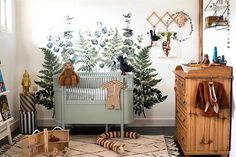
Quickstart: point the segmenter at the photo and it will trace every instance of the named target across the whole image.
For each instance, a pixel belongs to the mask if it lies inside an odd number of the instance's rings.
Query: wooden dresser
[[[186,73],[183,70],[181,66],[177,66],[175,70],[175,92],[176,98],[176,130],[175,135],[177,140],[183,151],[185,156],[196,155],[217,155],[226,156],[229,154],[230,146],[230,133],[231,113],[232,81],[233,76],[232,73],[232,67],[224,66],[213,66],[205,68],[198,70],[191,70]],[[216,81],[223,85],[229,104],[229,108],[219,110],[219,116],[211,117],[202,116],[202,111],[196,107],[196,101],[198,86],[202,81]]]

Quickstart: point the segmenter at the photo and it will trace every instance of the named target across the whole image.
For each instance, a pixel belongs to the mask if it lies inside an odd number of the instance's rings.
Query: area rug
[[[95,144],[96,135],[71,135],[70,138],[69,147],[70,149],[68,157],[119,157],[123,156],[128,157],[175,157],[179,156],[178,148],[176,146],[172,137],[161,135],[152,136],[147,135],[143,135],[137,139],[129,139],[125,138],[122,142],[119,138],[110,140],[115,141],[120,144],[125,144],[124,149],[125,147],[125,152],[121,155]],[[11,146],[7,145],[3,146],[0,150],[0,157],[21,157],[21,144],[20,139],[22,138],[22,134],[13,139],[13,145]],[[61,157],[63,155],[58,153],[57,157]],[[39,155],[36,157],[42,157],[45,155]]]

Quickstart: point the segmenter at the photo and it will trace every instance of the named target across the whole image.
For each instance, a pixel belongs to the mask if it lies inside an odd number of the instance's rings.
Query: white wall
[[[234,76],[235,78],[236,72],[236,65],[235,58],[236,44],[235,46],[236,40],[236,6],[236,2],[235,0],[231,0],[231,6],[230,11],[231,9],[231,50],[230,52],[231,56],[228,60],[233,67],[234,69]],[[232,120],[231,141],[231,152],[230,157],[236,157],[236,123],[236,82],[234,78],[233,84],[233,99]]]
[[[7,94],[8,101],[10,109],[11,115],[15,118],[13,122],[16,126],[17,128],[18,124],[18,103],[17,99],[18,95],[17,72],[17,64],[18,64],[16,48],[16,32],[15,13],[15,4],[13,0],[12,21],[12,32],[8,32],[0,30],[0,59],[1,61],[5,66],[1,69],[2,71],[7,90],[10,90],[10,93]]]
[[[235,46],[236,40],[236,1],[232,0],[230,2],[230,26],[231,30],[229,33],[227,30],[215,31],[215,29],[209,30],[204,30],[204,53],[208,53],[210,57],[210,59],[212,59],[213,49],[214,46],[217,46],[219,51],[219,55],[220,55],[224,54],[228,63],[226,64],[233,67],[233,72],[234,76],[236,72],[235,68],[236,68],[235,56],[236,44]],[[236,143],[236,114],[235,109],[236,87],[235,89],[236,84],[234,80],[233,82],[233,93],[232,116],[232,120],[231,139],[231,151],[230,156],[232,157],[236,157],[236,149],[235,151]],[[230,39],[231,45],[230,43],[231,48],[229,49],[226,48],[226,42],[227,37],[230,37]]]
[[[18,0],[17,3],[17,40],[18,58],[19,62],[18,67],[18,78],[21,78],[24,69],[28,70],[33,81],[37,79],[36,75],[41,68],[41,64],[43,60],[43,54],[37,49],[46,41],[46,37],[49,28],[55,26],[60,29],[63,24],[65,15],[70,15],[75,16],[74,22],[78,24],[77,29],[91,28],[94,27],[97,21],[102,21],[107,27],[117,27],[121,30],[125,25],[122,14],[131,12],[133,16],[132,17],[131,26],[136,34],[143,34],[146,44],[150,43],[148,34],[146,33],[152,28],[146,20],[150,14],[155,11],[162,16],[167,10],[171,13],[178,11],[183,11],[190,15],[193,21],[194,31],[191,37],[186,41],[178,44],[177,58],[158,58],[156,48],[152,48],[150,54],[153,65],[159,73],[158,78],[162,78],[162,81],[156,86],[162,91],[164,95],[169,95],[166,101],[153,107],[153,109],[146,112],[147,119],[137,118],[141,121],[135,123],[139,125],[170,125],[174,125],[175,108],[174,85],[174,74],[172,72],[177,64],[185,63],[193,59],[197,60],[198,52],[198,0],[190,0],[192,1],[180,0],[177,2],[174,0],[159,0],[161,1],[151,0],[147,1],[143,0],[105,0],[101,1],[93,0],[39,0]],[[41,119],[51,119],[51,112],[46,112],[41,106],[38,107],[39,113],[38,117]],[[185,32],[189,31],[190,27],[183,28]],[[162,28],[156,28],[162,31],[166,29]],[[171,31],[176,31],[175,26]]]

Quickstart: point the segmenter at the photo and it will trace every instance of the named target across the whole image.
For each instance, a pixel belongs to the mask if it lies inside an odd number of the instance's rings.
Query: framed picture
[[[7,96],[5,95],[1,95],[0,98],[0,111],[3,121],[4,121],[10,118],[11,117],[8,103],[7,98]]]
[[[172,57],[176,57],[177,55],[177,41],[175,40],[174,39],[177,34],[176,32],[158,32],[157,34],[160,38],[161,39],[157,41],[156,46],[157,44],[158,57],[163,57],[167,58]]]

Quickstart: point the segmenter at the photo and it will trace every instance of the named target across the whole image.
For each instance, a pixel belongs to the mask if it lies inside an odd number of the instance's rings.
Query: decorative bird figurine
[[[134,70],[134,68],[130,65],[126,63],[123,57],[124,56],[118,56],[117,59],[120,63],[120,68],[122,72],[121,75],[125,75],[127,73],[125,72],[130,72]]]
[[[155,34],[155,31],[151,30],[150,29],[150,33],[151,43],[152,46],[153,42],[153,41],[157,41],[161,38]]]

